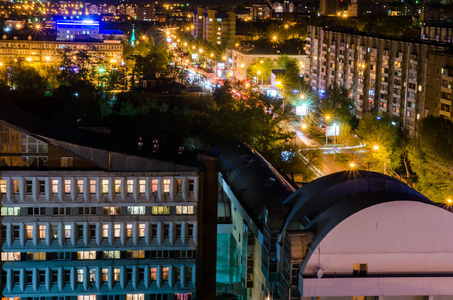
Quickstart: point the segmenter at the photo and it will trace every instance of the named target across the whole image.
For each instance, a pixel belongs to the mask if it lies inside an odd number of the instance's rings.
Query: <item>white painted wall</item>
[[[428,273],[453,272],[453,214],[441,208],[417,202],[407,201],[399,201],[380,204],[363,210],[349,217],[333,229],[322,241],[309,260],[304,274],[312,275],[314,267],[320,265],[325,274],[352,274],[354,264],[368,264],[368,273]]]
[[[332,230],[322,241],[309,260],[305,269],[304,275],[312,275],[315,266],[320,266],[324,271],[324,275],[341,274],[348,274],[352,276],[353,264],[368,264],[368,274],[409,273],[415,274],[453,272],[453,214],[446,210],[426,204],[409,201],[399,201],[380,204],[363,210],[349,217]],[[453,295],[453,277],[387,278],[383,277],[369,278],[324,278],[320,279],[316,278],[300,278],[303,283],[303,297],[325,296],[330,297],[364,295]]]

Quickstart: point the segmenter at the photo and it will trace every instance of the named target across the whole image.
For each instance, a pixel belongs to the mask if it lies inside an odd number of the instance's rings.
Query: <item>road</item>
[[[313,166],[308,167],[315,173],[317,177],[321,177],[330,174],[338,172],[345,170],[335,162],[328,157],[327,154],[333,153],[333,149],[328,147],[322,147],[322,158],[323,160],[321,166],[317,168]],[[297,138],[300,142],[308,147],[313,148],[321,148],[321,145],[316,141],[307,137],[304,133],[299,130],[299,124],[289,124],[288,126],[292,131],[296,133]],[[308,163],[308,161],[304,156],[304,160]]]

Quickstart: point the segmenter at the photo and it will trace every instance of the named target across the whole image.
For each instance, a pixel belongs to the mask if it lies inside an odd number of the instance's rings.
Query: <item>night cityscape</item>
[[[286,0],[242,1],[200,0],[185,2],[130,0],[0,0],[0,242],[1,246],[0,279],[1,300],[441,300],[453,299],[453,24],[453,0]]]

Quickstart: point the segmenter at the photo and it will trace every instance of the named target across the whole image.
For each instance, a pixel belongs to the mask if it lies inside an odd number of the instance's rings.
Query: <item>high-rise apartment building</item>
[[[337,11],[338,11],[339,5],[338,0],[320,0],[320,11],[319,11],[321,15],[336,15]]]
[[[415,132],[417,120],[430,114],[430,110],[425,106],[427,65],[428,53],[435,52],[445,53],[446,46],[419,42],[408,42],[396,39],[374,37],[363,35],[351,34],[318,26],[308,26],[308,35],[306,47],[306,52],[309,57],[309,72],[306,77],[311,87],[316,90],[322,95],[329,86],[334,85],[342,86],[350,90],[356,106],[356,113],[358,117],[373,112],[377,114],[386,116],[400,122],[401,126],[411,134]],[[440,102],[440,95],[437,95],[438,99]]]
[[[194,11],[193,18],[194,29],[192,31],[193,36],[197,38],[201,38],[209,42],[214,44],[227,46],[231,43],[234,42],[236,29],[236,17],[235,13],[226,12],[219,12],[215,10],[206,10],[198,8]]]
[[[109,137],[97,133],[55,125],[7,106],[0,105],[0,183],[1,217],[0,236],[2,248],[1,255],[0,285],[3,297],[18,299],[61,297],[69,299],[92,300],[98,299],[165,300],[214,299],[215,293],[215,254],[205,252],[215,248],[215,233],[208,230],[215,227],[217,200],[217,175],[216,160],[205,155],[198,161],[186,161],[181,157],[177,161],[158,159],[138,150],[128,151],[128,147]]]
[[[136,9],[136,20],[141,21],[152,21],[154,18],[154,6],[152,5],[147,5],[145,6],[137,6]]]

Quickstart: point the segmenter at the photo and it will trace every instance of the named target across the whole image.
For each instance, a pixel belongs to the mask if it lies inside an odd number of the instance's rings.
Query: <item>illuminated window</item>
[[[78,256],[78,259],[81,260],[92,260],[96,259],[96,251],[79,251],[77,252]]]
[[[170,208],[167,206],[153,206],[152,209],[152,214],[170,214]]]
[[[97,296],[95,295],[78,295],[77,298],[77,300],[96,300],[97,298]]]
[[[167,267],[163,267],[162,270],[162,278],[164,281],[168,280],[168,276],[169,268]]]
[[[103,268],[102,271],[102,281],[107,282],[108,280],[109,269],[105,268]]]
[[[115,193],[120,194],[121,192],[121,180],[114,180],[114,187]]]
[[[32,239],[33,237],[33,225],[27,225],[26,228],[26,235],[27,239]]]
[[[1,210],[1,215],[4,216],[15,216],[20,215],[20,207],[2,207]]]
[[[157,179],[153,179],[151,182],[151,188],[152,192],[154,195],[158,193],[158,181]]]
[[[170,192],[170,179],[164,179],[163,182],[163,186],[164,194],[169,194]]]
[[[78,269],[77,272],[77,281],[79,282],[83,282],[83,280],[84,270],[82,269]]]
[[[96,275],[95,271],[97,270],[93,269],[90,269],[89,276],[89,281],[91,282],[95,282],[96,280]]]
[[[146,180],[139,180],[139,192],[140,194],[144,194],[146,191]]]
[[[180,193],[182,192],[182,181],[181,179],[177,179],[176,182],[177,188],[177,192]]]
[[[13,180],[13,190],[14,194],[19,194],[20,188],[20,181],[18,180]]]
[[[19,261],[20,259],[20,252],[2,252],[1,255],[1,260],[4,261]]]
[[[133,233],[133,224],[126,224],[126,230],[128,239],[129,238],[131,238]]]
[[[127,209],[127,213],[130,215],[144,215],[145,213],[145,207],[143,206],[128,206]]]
[[[115,238],[119,238],[121,235],[121,224],[115,224],[114,227],[114,236]]]
[[[108,238],[109,234],[109,225],[107,224],[103,224],[102,227],[102,237],[104,238]]]
[[[194,214],[194,206],[176,206],[176,214]]]
[[[116,250],[114,251],[103,251],[103,259],[120,259],[120,251]]]
[[[39,238],[41,239],[45,239],[46,237],[46,226],[44,225],[39,225]]]
[[[126,300],[143,300],[145,299],[144,294],[127,294]]]
[[[150,268],[151,274],[151,280],[155,281],[157,278],[157,268]]]
[[[104,214],[113,215],[119,215],[120,213],[120,207],[116,207],[110,206],[112,207],[106,207],[102,208],[104,209]]]
[[[83,194],[84,190],[84,180],[77,180],[77,186],[78,192],[79,194]]]
[[[132,180],[127,180],[126,185],[127,183],[127,192],[128,194],[132,194],[134,191],[134,181]]]
[[[27,259],[30,260],[46,260],[46,253],[44,252],[28,252],[27,255]]]
[[[64,225],[64,228],[65,238],[71,238],[71,234],[72,226],[70,225]]]
[[[90,194],[95,194],[96,192],[96,180],[90,180]]]
[[[141,223],[139,225],[139,236],[140,238],[144,238],[145,236],[145,228],[146,228],[145,224]]]
[[[114,270],[114,281],[119,281],[120,279],[120,269],[116,268]]]
[[[0,194],[6,194],[6,187],[7,181],[5,180],[0,180]]]
[[[57,194],[58,192],[58,180],[52,180],[52,193]]]
[[[73,157],[61,157],[61,167],[73,167]]]
[[[109,180],[104,180],[106,179],[102,180],[102,193],[107,194],[109,191]]]
[[[72,193],[71,192],[71,180],[64,180],[64,189],[66,194]]]
[[[142,258],[146,257],[144,255],[144,250],[128,250],[127,253],[127,257],[130,258]]]

